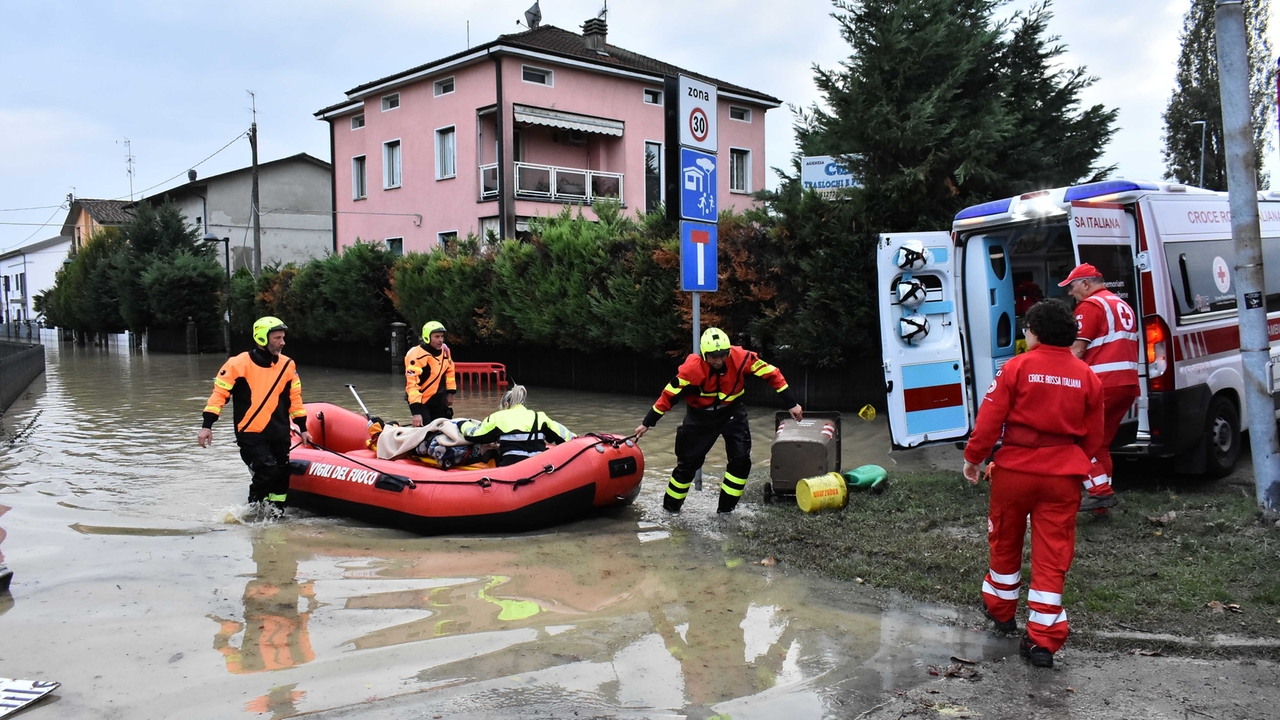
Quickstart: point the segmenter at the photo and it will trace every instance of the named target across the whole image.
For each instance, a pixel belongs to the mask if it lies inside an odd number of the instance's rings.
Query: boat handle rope
[[[619,438],[615,436],[606,437],[592,433],[587,434],[596,441],[584,447],[557,467],[552,464],[545,465],[537,472],[527,477],[511,480],[486,476],[473,481],[429,480],[431,479],[414,480],[404,476],[391,474],[370,466],[341,452],[333,450],[313,441],[309,444],[320,449],[346,459],[374,472],[403,480],[411,490],[421,484],[444,485],[455,485],[476,484],[483,488],[487,488],[494,484],[506,484],[512,486],[513,491],[524,485],[532,484],[541,475],[553,473],[565,467],[586,452],[601,445],[608,445],[616,449],[625,443],[634,441],[635,435]],[[291,450],[302,444],[300,440]],[[323,422],[322,413],[319,419]]]

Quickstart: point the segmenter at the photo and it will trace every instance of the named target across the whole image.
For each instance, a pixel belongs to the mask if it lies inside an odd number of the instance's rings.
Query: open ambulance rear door
[[[955,270],[955,254],[951,234],[946,232],[881,234],[877,246],[878,298],[891,443],[896,450],[966,439],[971,429],[969,392],[965,378]]]

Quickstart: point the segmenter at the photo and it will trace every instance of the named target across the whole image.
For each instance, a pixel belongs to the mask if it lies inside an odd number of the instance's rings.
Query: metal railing
[[[623,195],[624,174],[517,162],[513,164],[515,169],[515,197],[525,199],[536,199],[565,202],[584,202],[589,204],[598,198],[622,199]],[[495,199],[498,194],[498,168],[496,164],[480,165],[480,199]]]

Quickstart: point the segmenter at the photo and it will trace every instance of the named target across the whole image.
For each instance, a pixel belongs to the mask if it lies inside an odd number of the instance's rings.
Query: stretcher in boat
[[[307,403],[308,429],[316,446],[298,446],[290,452],[291,472],[288,504],[326,514],[346,516],[422,534],[520,531],[540,528],[580,517],[602,508],[632,502],[638,494],[644,467],[643,454],[634,442],[612,435],[584,435],[511,466],[442,470],[412,459],[379,460],[367,444],[369,438],[366,417],[329,403]]]

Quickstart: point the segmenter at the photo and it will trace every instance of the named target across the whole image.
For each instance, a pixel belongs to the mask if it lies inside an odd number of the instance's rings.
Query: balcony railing
[[[515,194],[517,198],[545,200],[560,202],[578,202],[591,203],[597,198],[622,199],[624,174],[515,162]],[[480,199],[492,199],[498,196],[498,164],[480,165]]]

